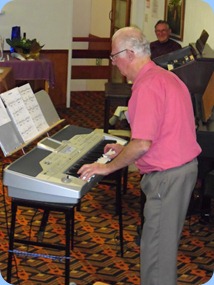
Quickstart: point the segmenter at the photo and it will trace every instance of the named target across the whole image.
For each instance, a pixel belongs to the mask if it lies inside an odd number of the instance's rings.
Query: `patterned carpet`
[[[118,238],[118,218],[115,207],[115,190],[113,186],[99,185],[84,196],[81,202],[81,210],[75,212],[75,225],[74,248],[71,252],[70,281],[80,285],[90,285],[99,280],[114,285],[139,285],[139,248],[136,242],[137,236],[137,226],[141,224],[140,213],[140,190],[139,186],[140,176],[138,172],[129,172],[128,186],[127,193],[123,195],[124,254],[123,259],[120,255],[120,250]],[[205,224],[200,223],[197,209],[198,205],[198,195],[194,195],[191,212],[192,216],[188,216],[183,231],[179,249],[178,262],[178,285],[196,285],[205,284],[211,277],[214,266],[214,234],[213,223]],[[64,260],[55,260],[53,256],[65,254],[55,250],[36,247],[16,246],[21,251],[28,251],[32,255],[24,256],[16,256],[13,268],[12,279],[12,284],[31,285],[60,285],[64,284]],[[73,92],[71,102],[71,109],[59,108],[57,110],[61,118],[65,118],[67,123],[92,128],[102,128],[104,112],[104,94],[100,92],[87,92],[83,93]],[[7,227],[10,223],[10,199],[1,187],[0,194],[0,269],[2,276],[6,279],[8,243],[8,232]],[[36,212],[32,209],[19,208],[16,233],[19,237],[28,238],[30,231],[32,239],[36,239],[42,215],[41,211]],[[64,227],[64,216],[59,213],[51,212],[45,234],[44,239],[59,244],[65,244]]]

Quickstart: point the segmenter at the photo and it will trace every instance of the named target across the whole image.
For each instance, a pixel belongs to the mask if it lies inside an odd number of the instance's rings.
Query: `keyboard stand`
[[[118,214],[119,233],[120,249],[120,254],[122,258],[124,254],[123,233],[123,226],[122,205],[122,189],[124,194],[126,191],[127,185],[128,167],[125,168],[117,171],[103,178],[104,179],[99,182],[101,184],[112,185],[116,187],[115,198],[115,211],[117,216]],[[44,212],[39,231],[38,235],[38,239],[43,237],[48,218],[49,214],[48,210],[44,211]],[[77,211],[81,211],[81,200],[77,205]]]
[[[74,224],[74,209],[80,205],[76,204],[64,204],[43,202],[37,201],[33,201],[15,198],[12,198],[11,205],[11,209],[12,213],[11,222],[9,242],[9,249],[7,271],[7,282],[11,283],[12,264],[12,260],[13,254],[17,254],[14,248],[14,243],[29,245],[39,246],[43,247],[56,249],[61,250],[65,250],[65,256],[62,258],[65,258],[65,285],[69,285],[70,273],[70,252],[73,248]],[[37,241],[26,240],[22,239],[15,238],[16,218],[18,207],[24,207],[37,209],[41,209],[44,211],[38,235]],[[66,240],[65,246],[61,245],[56,245],[45,242],[42,241],[45,228],[48,218],[50,211],[61,212],[65,214],[66,228],[65,230]],[[100,183],[112,185],[116,185],[116,194],[115,205],[116,213],[118,216],[119,230],[120,252],[122,258],[124,253],[123,236],[123,228],[122,205],[122,184],[125,184],[122,180],[124,177],[124,171],[127,171],[127,169],[121,169],[111,174],[105,178]],[[127,181],[125,181],[126,185]],[[26,255],[28,254],[26,251]]]
[[[74,222],[74,210],[76,205],[70,204],[63,204],[40,202],[14,198],[12,198],[11,206],[12,212],[10,232],[9,243],[8,265],[7,270],[7,282],[11,283],[12,264],[12,260],[13,254],[19,253],[14,248],[14,243],[38,246],[60,250],[65,250],[65,256],[62,257],[58,256],[56,257],[60,259],[65,259],[65,285],[69,285],[70,273],[70,250],[73,249]],[[22,239],[15,238],[16,218],[17,211],[19,206],[22,207],[40,209],[44,210],[44,213],[49,213],[50,211],[61,212],[65,214],[65,223],[66,221],[65,234],[66,238],[65,245],[59,245],[51,244],[46,242],[42,242],[41,236],[39,236],[38,240],[34,241]],[[23,252],[27,255],[32,255],[27,252]],[[33,258],[34,254],[30,257]],[[45,217],[48,218],[48,216]]]

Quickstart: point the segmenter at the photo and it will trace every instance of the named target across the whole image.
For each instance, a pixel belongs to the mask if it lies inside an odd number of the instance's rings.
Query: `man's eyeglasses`
[[[121,53],[127,50],[128,49],[123,49],[125,50],[122,50],[114,54],[112,54],[110,55],[110,59],[113,61],[115,57],[116,56]]]

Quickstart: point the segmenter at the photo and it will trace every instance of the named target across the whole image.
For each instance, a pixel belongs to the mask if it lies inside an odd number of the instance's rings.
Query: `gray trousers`
[[[180,167],[160,172],[155,172],[144,175],[141,181],[141,188],[146,196],[146,201],[144,209],[144,215],[145,221],[143,227],[141,239],[141,255],[140,259],[141,265],[141,285],[177,285],[177,254],[180,237],[183,227],[191,195],[195,185],[197,177],[198,167],[197,159],[196,159]]]

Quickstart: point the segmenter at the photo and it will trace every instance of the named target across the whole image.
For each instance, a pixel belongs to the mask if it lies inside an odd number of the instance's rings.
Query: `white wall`
[[[109,14],[111,10],[111,0],[103,0],[105,1],[97,0],[92,0],[92,4],[91,9],[92,7],[91,14],[91,26],[90,24],[91,33],[101,37],[110,37],[110,28],[111,22],[109,18]]]
[[[26,32],[27,38],[31,39],[36,38],[41,44],[45,44],[44,49],[68,49],[70,45],[72,10],[72,1],[68,0],[13,0],[5,5],[3,9],[6,14],[0,15],[0,33],[5,39],[10,38],[11,34],[11,28],[14,26],[21,26],[21,33]],[[9,49],[7,45],[5,45],[5,49]]]
[[[205,29],[209,34],[208,43],[213,50],[214,48],[214,11],[209,4],[201,0],[186,0],[186,11],[184,29],[185,31],[183,44],[186,45],[191,42],[195,42],[198,37],[199,37],[202,30]]]
[[[87,37],[90,31],[91,15],[91,0],[69,0],[73,2],[73,13],[72,11],[70,12],[74,14],[73,15],[72,25],[73,35],[75,37]]]

